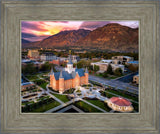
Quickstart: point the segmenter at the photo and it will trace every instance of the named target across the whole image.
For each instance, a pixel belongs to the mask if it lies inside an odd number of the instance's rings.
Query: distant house
[[[85,71],[82,69],[73,68],[73,64],[71,60],[71,56],[70,55],[69,62],[67,63],[67,67],[65,68],[60,72],[53,72],[53,68],[51,71],[50,76],[50,87],[51,87],[55,90],[60,92],[58,93],[63,93],[64,91],[69,89],[72,88],[76,88],[74,87],[79,86],[84,84],[88,84],[88,72],[87,67]]]
[[[37,50],[29,50],[28,53],[28,57],[31,59],[39,59],[39,51]]]
[[[112,60],[117,60],[118,63],[118,61],[122,63],[120,64],[124,64],[130,61],[133,61],[135,59],[133,57],[125,56],[114,56],[113,55]]]
[[[134,76],[133,77],[133,81],[134,83],[139,84],[139,74],[138,74]]]
[[[56,57],[53,53],[47,52],[45,53],[43,53],[40,57],[41,60],[44,61],[51,61],[56,59]]]

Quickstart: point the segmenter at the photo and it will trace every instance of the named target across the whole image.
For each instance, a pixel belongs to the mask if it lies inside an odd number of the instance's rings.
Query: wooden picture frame
[[[100,0],[101,1],[89,0],[84,1],[78,0],[71,0],[67,1],[63,0],[60,1],[56,0],[29,0],[31,1],[23,0],[2,0],[1,6],[2,10],[1,41],[1,111],[1,131],[7,133],[153,133],[159,133],[159,21],[158,17],[159,8],[159,4],[158,0],[125,1],[123,0],[110,1]],[[83,114],[64,114],[60,113],[48,114],[39,113],[33,114],[29,114],[21,113],[20,103],[21,73],[21,35],[20,30],[21,26],[20,24],[21,20],[138,20],[140,23],[139,47],[140,87],[139,85],[140,93],[140,112],[135,114],[130,114],[126,113],[120,114],[116,113],[102,114],[95,113]]]

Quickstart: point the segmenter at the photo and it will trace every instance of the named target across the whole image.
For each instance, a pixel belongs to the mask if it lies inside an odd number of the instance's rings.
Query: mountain
[[[31,42],[22,38],[22,44],[28,43],[32,43]]]
[[[94,48],[93,47],[101,49],[106,49],[114,51],[138,51],[138,28],[134,29],[133,29],[129,27],[120,25],[121,24],[112,23],[96,29],[90,32],[87,36],[82,39],[81,39],[77,42],[77,46],[78,45],[85,47],[85,46]]]
[[[88,35],[90,31],[89,30],[79,29],[79,30],[63,31],[55,35],[49,37],[41,41],[39,45],[40,46],[43,48],[44,47],[52,47],[56,46],[58,47],[71,46],[75,45],[77,41],[83,38]]]
[[[40,47],[39,45],[41,41],[35,41],[37,42],[24,43],[22,43],[22,48],[40,48]]]
[[[82,29],[76,30],[67,31],[63,31],[55,35],[53,35],[39,42],[28,43],[25,47],[39,47],[46,48],[70,46],[76,46],[84,48],[92,48],[115,51],[123,51],[127,52],[138,51],[138,28],[135,29],[115,23],[110,23],[112,24],[108,24],[102,27],[100,27],[92,31]]]

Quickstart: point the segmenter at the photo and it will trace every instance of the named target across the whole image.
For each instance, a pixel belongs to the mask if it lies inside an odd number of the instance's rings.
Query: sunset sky
[[[21,28],[22,38],[31,41],[39,41],[50,36],[58,33],[62,31],[69,30],[75,30],[82,29],[93,30],[97,28],[97,27],[101,27],[107,24],[112,23],[118,23],[122,25],[128,26],[132,28],[136,28],[139,27],[139,22],[137,21],[22,21],[21,24]]]

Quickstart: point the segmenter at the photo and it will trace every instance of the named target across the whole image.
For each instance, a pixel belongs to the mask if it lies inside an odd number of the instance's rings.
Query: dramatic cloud
[[[22,20],[21,25],[22,38],[31,41],[39,41],[43,39],[48,37],[49,36],[54,35],[62,31],[69,30],[73,30],[84,29],[93,30],[99,27],[101,27],[110,23],[118,23],[122,25],[128,26],[132,28],[136,28],[139,27],[139,22],[137,21],[23,21]]]
[[[101,27],[110,23],[116,23],[126,26],[133,28],[135,28],[139,27],[139,22],[137,21],[86,21],[85,23],[84,21],[80,27],[82,29],[94,30],[95,29],[98,27]]]
[[[84,21],[80,27],[80,29],[94,30],[95,29],[98,27],[101,27],[109,23],[108,21],[86,21],[85,23]]]
[[[36,35],[28,33],[24,33],[22,32],[21,34],[22,38],[27,38],[38,37]]]

